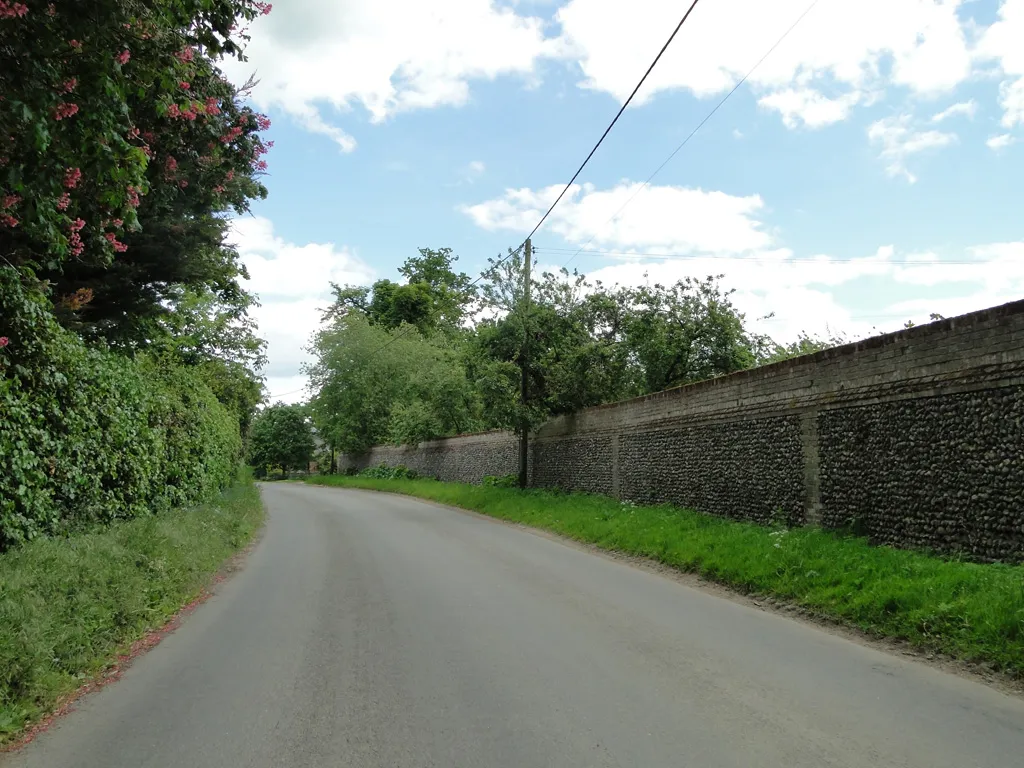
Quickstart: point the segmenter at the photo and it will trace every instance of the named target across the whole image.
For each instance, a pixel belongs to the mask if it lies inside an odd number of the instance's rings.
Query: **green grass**
[[[252,540],[262,521],[263,511],[258,491],[247,473],[237,484],[208,505],[123,522],[103,530],[60,539],[39,539],[0,555],[0,745],[53,708],[61,698],[104,669],[115,657],[148,631],[158,627],[199,594],[226,560]]]
[[[668,506],[636,507],[607,497],[463,485],[425,480],[383,480],[370,477],[309,477],[309,483],[403,493],[543,529],[609,550],[642,556],[750,593],[780,598],[822,616],[879,636],[904,640],[916,647],[984,664],[1019,678],[1024,677],[1024,567],[963,562],[911,551],[871,546],[867,541],[811,528],[782,530],[728,520]]]

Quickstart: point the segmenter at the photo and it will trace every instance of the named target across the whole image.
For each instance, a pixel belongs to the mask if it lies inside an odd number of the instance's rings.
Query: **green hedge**
[[[231,481],[242,450],[237,418],[218,401],[197,370],[140,354],[135,359],[84,344],[77,335],[62,328],[53,317],[53,308],[40,293],[25,288],[20,274],[6,267],[0,271],[0,550],[45,535],[52,535],[206,500]]]

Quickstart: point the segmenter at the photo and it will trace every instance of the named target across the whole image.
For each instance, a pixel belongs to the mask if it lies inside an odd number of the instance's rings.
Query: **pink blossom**
[[[220,185],[213,187],[213,192],[217,194],[223,193],[225,191],[225,187],[221,185]]]
[[[57,209],[61,211],[65,211],[69,207],[71,200],[70,194],[66,192],[61,195],[56,205]]]
[[[21,3],[15,2],[13,4],[4,0],[0,0],[0,18],[7,18],[22,17],[26,15],[29,10],[27,6]]]
[[[128,250],[128,246],[116,239],[116,235],[113,233],[105,233],[104,237],[110,242],[115,252],[122,253]]]
[[[255,163],[255,168],[259,171],[265,171],[268,166],[266,160],[260,160]]]
[[[11,208],[21,201],[20,196],[16,195],[7,195],[2,198],[2,205],[0,205],[0,210],[7,209]]]
[[[178,164],[176,159],[172,156],[168,156],[166,160],[165,167],[167,172],[171,173],[177,170]]]
[[[5,336],[1,337],[0,338],[0,348],[3,348],[8,346],[10,342],[9,338]]]
[[[258,127],[260,131],[265,131],[271,127],[271,121],[267,116],[259,113],[256,117]]]
[[[126,190],[127,201],[128,205],[134,208],[138,207],[140,203],[139,192],[134,186],[128,186]]]
[[[133,127],[127,134],[127,138],[132,139],[137,139],[140,135],[140,131],[137,127]]]
[[[177,104],[172,103],[168,107],[168,115],[172,118],[176,118],[180,117],[181,113],[180,109]]]
[[[119,228],[123,226],[123,220],[119,219],[115,219],[110,223],[112,223],[114,227]]]
[[[68,41],[69,46],[76,49],[81,49],[82,43],[75,39],[73,39]]]
[[[141,148],[142,151],[147,158],[152,158],[152,151],[148,145],[143,145]]]
[[[123,65],[127,64],[130,59],[130,54],[129,50],[125,49],[124,51],[115,57],[115,60],[123,66]]]
[[[261,15],[267,15],[271,13],[273,7],[271,3],[267,2],[260,1],[255,3],[256,9],[260,11]]]
[[[77,85],[77,79],[73,77],[65,82],[62,86],[61,93],[65,94],[70,92],[74,90]]]
[[[179,181],[179,186],[182,190],[183,189],[188,187],[189,183],[187,180],[183,179]]]
[[[82,173],[80,169],[76,167],[77,168],[70,168],[66,171],[64,179],[64,185],[66,189],[74,189],[82,177]]]
[[[69,228],[73,233],[77,233],[85,227],[85,221],[80,218],[77,218],[70,223]]]
[[[227,172],[226,176],[226,180],[230,182],[231,181],[233,180],[234,176],[234,170],[232,169]]]
[[[221,142],[225,144],[229,144],[240,136],[243,129],[240,127],[236,126],[229,129],[221,138]]]
[[[185,90],[189,90],[191,86],[189,82],[185,81],[180,81],[180,83],[179,84],[181,88]]]
[[[276,143],[272,140],[267,142],[266,141],[265,145],[268,150],[274,147],[274,143]]]
[[[79,111],[79,107],[76,103],[62,102],[54,109],[54,116],[57,121],[59,121],[75,115]]]
[[[7,226],[12,228],[18,226],[19,220],[12,215],[6,214],[0,214],[0,224]]]
[[[193,48],[189,47],[177,53],[176,55],[179,60],[185,63],[192,61],[194,56],[194,52]]]

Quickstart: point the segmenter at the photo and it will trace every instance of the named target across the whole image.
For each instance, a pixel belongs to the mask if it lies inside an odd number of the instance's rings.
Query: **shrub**
[[[360,472],[359,476],[381,479],[393,480],[408,479],[418,479],[419,475],[414,471],[409,469],[403,465],[399,465],[392,467],[382,464],[375,467],[366,469]]]
[[[200,502],[231,482],[240,456],[241,444],[237,420],[217,399],[195,370],[141,355],[135,360],[87,344],[55,322],[49,302],[39,293],[27,289],[14,269],[0,270],[0,337],[6,341],[0,346],[0,451],[4,465],[0,475],[0,550],[42,535],[52,535],[166,508]]]

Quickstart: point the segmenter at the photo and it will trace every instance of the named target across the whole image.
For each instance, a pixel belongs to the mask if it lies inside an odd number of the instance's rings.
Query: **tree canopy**
[[[491,261],[479,284],[455,270],[451,249],[422,249],[397,270],[402,281],[382,279],[370,286],[334,286],[335,299],[310,345],[314,360],[307,368],[313,393],[310,408],[320,434],[334,449],[358,454],[379,443],[413,444],[424,440],[487,429],[529,429],[556,415],[682,385],[823,348],[835,341],[806,336],[786,347],[751,331],[719,277],[687,278],[670,285],[652,283],[638,287],[606,286],[575,272],[542,273],[533,280],[530,301],[523,300],[523,260],[517,251]],[[521,378],[526,372],[526,402],[521,397]]]

